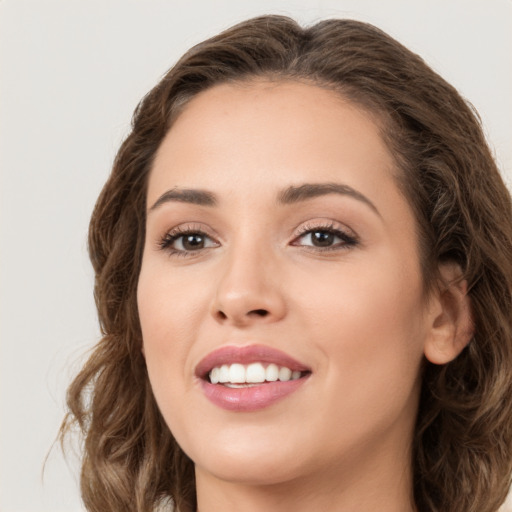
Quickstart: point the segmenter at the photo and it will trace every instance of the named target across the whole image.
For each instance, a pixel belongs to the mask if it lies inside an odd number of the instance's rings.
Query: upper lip
[[[249,364],[254,362],[271,363],[289,368],[293,371],[311,371],[310,368],[287,354],[277,349],[264,345],[256,345],[242,346],[228,345],[215,350],[204,357],[197,365],[195,371],[196,376],[204,379],[213,368],[226,364],[231,364],[235,363],[244,364]]]

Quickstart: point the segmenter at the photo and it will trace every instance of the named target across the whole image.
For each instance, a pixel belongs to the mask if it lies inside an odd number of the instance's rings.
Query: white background
[[[289,14],[306,23],[333,16],[356,18],[376,24],[420,54],[471,101],[480,112],[486,131],[508,183],[512,181],[512,0],[355,0],[293,1],[239,0],[193,1],[68,0],[54,1],[4,0],[0,2],[0,217],[1,224],[0,325],[0,508],[1,512],[80,511],[74,462],[67,466],[57,447],[51,452],[43,482],[41,474],[43,461],[52,444],[63,416],[65,387],[78,366],[76,362],[98,338],[92,291],[92,274],[86,253],[86,235],[89,215],[120,142],[127,133],[131,114],[137,102],[189,46],[249,16],[266,13]]]

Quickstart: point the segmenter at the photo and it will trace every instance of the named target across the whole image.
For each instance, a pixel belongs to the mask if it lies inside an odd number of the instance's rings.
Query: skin
[[[192,99],[178,118],[159,149],[149,178],[147,232],[138,289],[138,303],[146,362],[153,391],[163,415],[178,443],[195,463],[199,511],[230,511],[412,511],[410,444],[418,403],[421,365],[425,355],[442,363],[454,357],[463,346],[454,342],[461,291],[444,302],[442,293],[426,301],[421,275],[414,215],[396,183],[396,166],[372,116],[331,91],[303,83],[258,81],[245,84],[215,86]],[[310,367],[312,374],[296,392],[262,410],[241,413],[220,408],[206,399],[194,371],[200,360],[214,350],[227,345],[245,346],[256,343],[275,347]],[[309,183],[343,183],[368,200],[345,194],[331,193],[284,205],[277,200],[284,189]],[[157,202],[168,190],[203,189],[216,196],[215,206],[172,200]],[[205,248],[185,251],[181,237],[163,249],[162,241],[174,229],[204,232]],[[350,235],[355,244],[334,237],[331,250],[313,245],[308,229],[324,235],[328,227]]]

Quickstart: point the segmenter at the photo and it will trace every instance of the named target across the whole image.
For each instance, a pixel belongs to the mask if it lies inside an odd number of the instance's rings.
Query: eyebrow
[[[197,189],[181,189],[175,188],[164,192],[149,209],[150,212],[156,209],[160,206],[168,202],[181,202],[211,207],[216,206],[217,202],[215,195],[208,191]]]
[[[366,204],[379,216],[381,216],[377,208],[366,196],[349,186],[344,184],[334,183],[308,183],[297,186],[292,186],[288,187],[279,193],[277,199],[279,204],[289,205],[330,194],[337,194],[351,197]],[[211,192],[199,189],[180,189],[176,187],[163,193],[149,209],[149,213],[162,205],[169,202],[180,202],[204,206],[213,207],[218,204],[216,196]]]
[[[299,186],[291,186],[282,191],[278,197],[278,202],[282,204],[293,204],[329,194],[338,194],[348,196],[364,203],[368,206],[380,217],[381,215],[375,205],[366,196],[349,186],[344,184],[334,183],[307,183]]]

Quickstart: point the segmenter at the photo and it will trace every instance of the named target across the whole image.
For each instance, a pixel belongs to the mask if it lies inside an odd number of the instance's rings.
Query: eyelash
[[[307,250],[309,250],[323,253],[333,251],[342,251],[357,246],[359,242],[356,236],[348,233],[348,232],[341,229],[333,223],[312,225],[307,224],[302,227],[292,243],[292,245],[297,245]],[[315,246],[311,246],[296,244],[294,242],[309,234],[315,233],[316,232],[328,233],[337,237],[343,242],[332,246],[323,247]]]
[[[205,239],[213,240],[212,237],[205,233],[204,230],[199,227],[189,226],[191,227],[184,227],[178,226],[165,234],[159,242],[160,249],[168,252],[170,256],[187,257],[194,256],[195,254],[212,247],[207,247],[196,250],[190,250],[174,249],[173,244],[181,238],[183,238],[188,235],[194,235],[199,236]],[[218,241],[214,243],[218,246]]]
[[[311,251],[322,253],[345,250],[357,246],[359,242],[356,236],[349,234],[345,231],[338,228],[332,223],[322,225],[304,225],[299,231],[290,245],[298,246]],[[213,248],[219,244],[199,227],[184,227],[178,226],[165,234],[159,241],[158,245],[160,249],[168,252],[170,256],[187,257],[192,257],[207,249]],[[310,245],[303,245],[296,242],[305,236],[316,232],[320,232],[329,234],[338,237],[342,242],[332,246],[323,247]],[[177,249],[173,247],[173,243],[188,235],[194,235],[213,241],[214,245],[207,247],[203,247],[196,250],[189,250]]]

